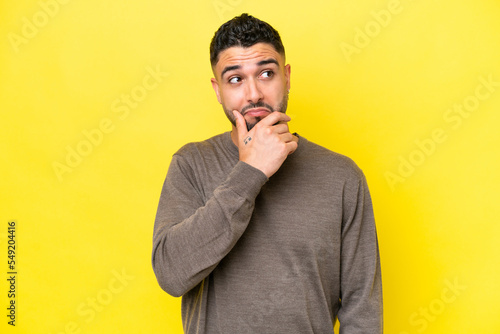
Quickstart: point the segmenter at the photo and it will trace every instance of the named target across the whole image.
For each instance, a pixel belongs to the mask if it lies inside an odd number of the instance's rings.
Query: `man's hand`
[[[287,123],[291,118],[287,115],[277,111],[270,114],[259,122],[248,132],[244,117],[236,110],[233,113],[236,119],[236,125],[238,133],[238,137],[239,159],[260,170],[269,178],[279,169],[288,155],[294,152],[297,148],[298,144],[296,139],[289,131]]]

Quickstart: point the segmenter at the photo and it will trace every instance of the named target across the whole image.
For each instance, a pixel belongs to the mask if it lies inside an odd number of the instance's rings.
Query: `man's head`
[[[243,14],[223,24],[214,35],[210,47],[210,55],[213,73],[215,77],[211,80],[218,99],[231,123],[235,126],[235,120],[232,110],[237,110],[245,117],[248,129],[252,128],[256,123],[273,111],[285,112],[287,107],[288,93],[290,86],[290,65],[285,65],[285,51],[278,32],[268,24],[247,14]]]

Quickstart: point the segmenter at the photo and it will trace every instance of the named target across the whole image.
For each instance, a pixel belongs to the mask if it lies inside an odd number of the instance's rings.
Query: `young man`
[[[268,24],[244,13],[222,25],[215,34],[210,47],[213,74],[212,85],[218,100],[232,124],[232,130],[198,143],[187,144],[174,155],[162,190],[154,230],[152,263],[159,285],[169,294],[182,297],[182,314],[185,333],[333,333],[334,322],[338,316],[342,334],[382,333],[382,291],[378,244],[370,196],[363,173],[350,159],[319,146],[288,130],[286,110],[290,85],[290,65],[285,65],[285,52],[278,32]]]

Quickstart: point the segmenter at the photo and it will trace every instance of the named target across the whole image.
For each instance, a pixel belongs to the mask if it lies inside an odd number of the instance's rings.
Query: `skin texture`
[[[288,94],[290,87],[290,65],[285,65],[284,56],[278,53],[271,44],[263,43],[258,43],[248,48],[238,47],[231,47],[219,53],[219,60],[213,68],[215,78],[210,79],[218,100],[232,124],[231,138],[239,150],[240,160],[245,162],[260,170],[268,177],[272,176],[279,168],[289,154],[293,153],[298,145],[298,138],[292,135],[289,131],[287,123],[291,118],[285,114],[287,108]]]

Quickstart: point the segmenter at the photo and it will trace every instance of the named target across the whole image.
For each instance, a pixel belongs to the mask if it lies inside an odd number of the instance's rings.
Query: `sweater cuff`
[[[232,189],[236,193],[241,196],[249,200],[254,200],[260,192],[262,187],[268,180],[267,176],[263,172],[256,168],[242,161],[238,161],[238,162],[233,168],[231,172],[226,180],[224,184]]]

